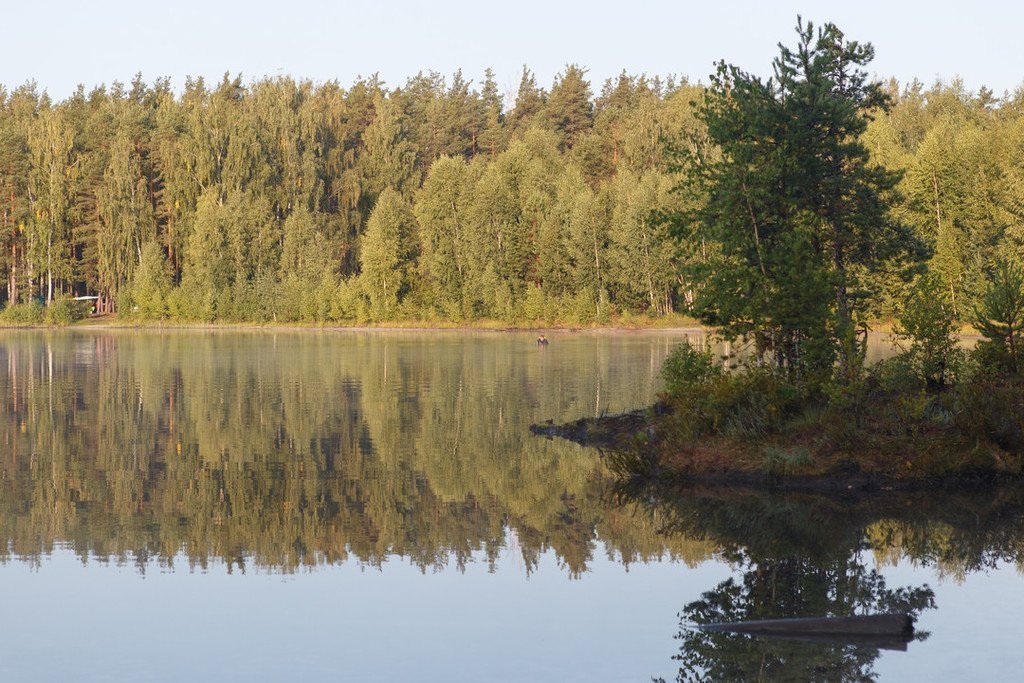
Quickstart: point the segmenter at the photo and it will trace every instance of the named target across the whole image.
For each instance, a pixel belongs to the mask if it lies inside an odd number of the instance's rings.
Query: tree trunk
[[[13,305],[17,303],[17,246],[15,242],[12,242],[11,249],[11,265],[9,278],[8,295],[8,305]]]

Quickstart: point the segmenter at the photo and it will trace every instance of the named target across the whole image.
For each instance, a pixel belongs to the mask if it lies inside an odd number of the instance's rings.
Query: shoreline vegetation
[[[951,487],[1024,479],[1024,267],[1018,253],[998,254],[983,266],[976,295],[964,298],[943,274],[941,207],[934,203],[940,233],[929,245],[907,228],[900,206],[901,176],[870,157],[867,133],[876,113],[892,103],[864,69],[874,55],[870,45],[850,41],[831,23],[817,29],[798,20],[796,47],[781,46],[768,82],[722,62],[695,115],[708,132],[707,149],[687,152],[688,170],[680,187],[702,200],[676,218],[675,234],[708,243],[712,258],[687,270],[697,293],[690,310],[740,353],[721,356],[687,342],[676,347],[661,369],[666,388],[655,405],[639,412],[531,426],[534,433],[604,448],[610,469],[629,485],[679,483],[834,492],[846,490]],[[894,311],[895,357],[867,364],[867,293],[874,278],[901,271],[908,284]],[[967,322],[980,334],[973,348],[964,348],[957,334]],[[939,197],[938,175],[932,175],[935,198]]]
[[[45,320],[9,321],[0,316],[0,330],[25,329],[222,329],[271,330],[275,329],[344,330],[410,330],[523,331],[551,331],[568,333],[582,331],[661,331],[703,335],[707,329],[698,321],[686,316],[676,315],[650,319],[628,317],[597,323],[574,324],[563,321],[507,321],[491,319],[462,320],[424,319],[391,320],[374,322],[344,321],[305,322],[273,321],[214,321],[210,322],[121,318],[115,315],[102,315],[78,319],[71,322],[49,322]]]
[[[570,324],[559,321],[537,321],[511,322],[489,319],[466,321],[436,320],[397,320],[374,322],[279,322],[216,321],[210,322],[124,319],[112,314],[82,318],[71,322],[10,322],[0,317],[0,331],[29,330],[237,330],[392,331],[547,332],[547,333],[658,332],[713,338],[716,329],[694,318],[679,315],[640,321],[632,317],[603,323]],[[896,340],[896,322],[889,320],[870,322],[868,336],[888,342]],[[984,338],[972,324],[963,324],[953,333],[960,342],[976,341]]]
[[[727,65],[706,80],[623,73],[602,83],[590,81],[585,67],[571,63],[548,85],[524,69],[514,97],[503,97],[495,75],[421,73],[397,85],[372,77],[345,84],[281,76],[247,82],[229,74],[218,82],[143,80],[85,87],[59,102],[34,83],[0,88],[0,298],[7,323],[34,318],[69,319],[75,296],[96,296],[98,310],[144,321],[364,324],[397,320],[557,320],[580,327],[631,317],[646,321],[674,314],[704,316],[713,272],[729,254],[706,217],[734,204],[732,231],[750,235],[765,275],[782,276],[778,247],[806,260],[838,256],[840,308],[872,319],[892,317],[914,279],[906,261],[939,277],[959,318],[967,319],[996,259],[1024,256],[1024,163],[1024,89],[1000,95],[983,88],[973,93],[959,81],[867,83],[857,67],[871,58],[870,46],[852,43],[826,24],[831,49],[819,51],[849,87],[836,112],[794,111],[817,136],[803,140],[777,127],[771,108],[802,87],[792,59],[783,78],[763,82]],[[822,230],[781,246],[782,226],[797,219],[850,233],[837,243]],[[762,149],[809,149],[808,163],[764,172]],[[749,278],[733,279],[739,290],[801,305],[806,301],[783,288],[755,290]],[[748,175],[714,178],[717,160],[745,163]],[[851,188],[850,179],[875,187],[851,204],[834,201]],[[807,177],[832,178],[836,160],[843,182],[806,187]],[[789,281],[810,287],[824,284],[791,267]],[[719,98],[723,77],[741,86],[732,101]],[[827,79],[830,66],[819,61],[811,79]],[[768,146],[742,148],[733,141],[758,138]],[[718,179],[735,191],[721,195],[708,189]],[[886,216],[870,209],[872,195],[881,200]],[[766,116],[744,118],[740,108]]]
[[[965,349],[936,281],[922,278],[890,335],[899,353],[869,366],[861,353],[858,365],[839,372],[807,376],[781,371],[755,350],[744,357],[717,356],[687,341],[674,348],[661,369],[666,388],[652,407],[622,414],[585,418],[564,424],[531,424],[533,434],[562,438],[604,450],[611,470],[626,482],[741,486],[814,492],[968,486],[1024,481],[1024,267],[1004,263],[996,272],[977,314],[978,342]]]

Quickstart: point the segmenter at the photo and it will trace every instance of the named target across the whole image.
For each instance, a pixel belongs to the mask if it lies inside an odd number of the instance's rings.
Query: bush
[[[1019,382],[999,382],[979,380],[958,386],[955,395],[955,408],[952,412],[953,420],[958,431],[976,444],[991,441],[1010,453],[1024,453],[1024,386]]]
[[[17,325],[30,325],[43,323],[45,314],[44,307],[36,301],[11,305],[6,306],[0,313],[0,321],[10,324]]]
[[[87,307],[80,302],[75,301],[67,297],[59,297],[52,300],[45,309],[44,316],[45,323],[62,326],[71,324],[86,317],[87,313]]]
[[[170,317],[175,320],[184,321],[191,321],[212,322],[215,316],[215,300],[212,292],[187,274],[181,285],[172,289],[168,294],[166,300]]]
[[[685,382],[669,399],[672,406],[673,424],[679,437],[687,440],[710,434],[749,439],[762,437],[780,430],[788,419],[797,413],[804,400],[798,387],[764,367],[748,368],[732,373],[714,372],[703,382]],[[696,361],[695,376],[699,376],[700,361]]]
[[[363,291],[358,277],[351,277],[340,282],[336,288],[330,304],[329,318],[336,321],[353,321],[361,324],[368,321],[370,314],[369,300]]]
[[[523,319],[528,322],[535,322],[544,320],[546,315],[546,296],[540,285],[529,283],[526,289],[526,294],[521,306]]]
[[[172,286],[171,268],[166,258],[162,247],[151,239],[143,245],[139,267],[134,274],[128,297],[119,302],[119,310],[130,316],[145,320],[163,319],[168,313],[167,298]]]
[[[721,365],[716,364],[710,351],[697,351],[688,341],[676,346],[670,353],[663,363],[661,370],[661,377],[664,381],[666,394],[674,395],[694,386],[704,384],[723,372]]]
[[[59,297],[52,300],[46,307],[37,301],[33,301],[8,306],[0,312],[0,321],[14,325],[33,325],[46,324],[63,326],[71,324],[86,317],[88,313],[89,305],[83,302],[78,302],[68,297]]]

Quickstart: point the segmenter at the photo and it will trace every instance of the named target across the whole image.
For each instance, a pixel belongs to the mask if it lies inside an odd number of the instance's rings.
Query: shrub
[[[801,404],[801,393],[797,387],[764,367],[748,368],[734,373],[714,372],[703,383],[693,382],[684,383],[669,399],[672,405],[673,425],[680,439],[693,439],[709,433],[746,439],[759,438],[778,431],[789,417],[797,412]]]
[[[1019,382],[1004,382],[979,380],[958,385],[955,392],[955,408],[952,412],[952,419],[959,433],[965,436],[969,442],[979,444],[991,441],[1010,453],[1024,453],[1024,385]]]
[[[0,312],[0,320],[8,324],[21,325],[30,325],[43,323],[44,319],[44,308],[37,300],[24,303],[9,305]]]
[[[172,286],[171,269],[161,246],[151,239],[143,245],[139,267],[135,271],[130,289],[130,297],[122,303],[119,300],[119,310],[144,320],[165,318],[168,312],[167,298]]]
[[[529,283],[526,289],[526,294],[521,306],[523,317],[526,322],[535,322],[544,320],[546,313],[546,296],[540,285]]]
[[[670,395],[677,394],[693,386],[706,383],[714,377],[722,373],[722,366],[716,364],[710,350],[700,351],[695,348],[687,341],[676,346],[665,359],[661,369],[661,377],[664,381],[666,393]]]
[[[59,297],[52,300],[46,307],[44,313],[44,320],[49,324],[62,326],[71,324],[86,317],[86,307],[80,302],[75,301],[67,297]]]
[[[365,323],[369,318],[369,301],[362,289],[358,277],[351,277],[340,282],[337,287],[330,303],[329,315],[330,319],[338,321],[353,321],[359,323]]]
[[[200,282],[186,274],[181,285],[173,289],[168,293],[167,302],[170,317],[176,320],[211,322],[215,319],[215,300],[214,293]]]

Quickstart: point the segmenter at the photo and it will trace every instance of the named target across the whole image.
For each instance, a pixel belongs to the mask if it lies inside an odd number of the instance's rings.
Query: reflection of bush
[[[776,493],[730,488],[643,488],[617,488],[620,502],[655,521],[666,537],[679,536],[712,542],[726,558],[748,556],[763,558],[807,557],[812,560],[842,557],[861,550],[873,552],[878,562],[892,562],[902,558],[938,568],[940,572],[959,575],[992,567],[1002,560],[1024,566],[1024,487],[982,488],[976,491],[942,492],[938,491],[894,492],[840,496],[796,493]]]

